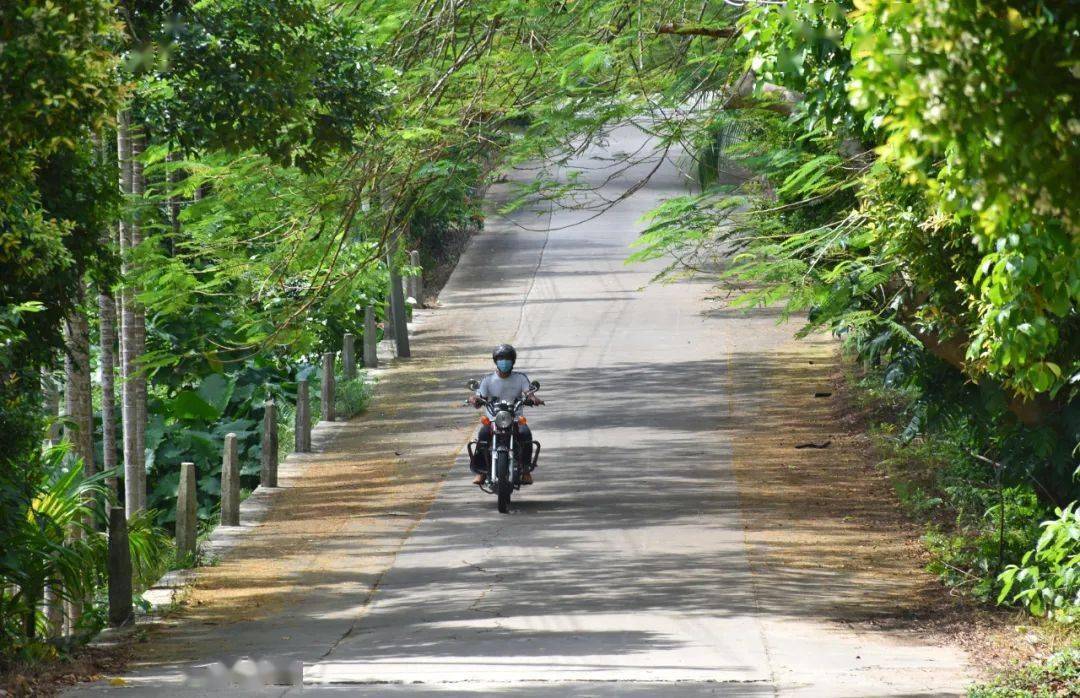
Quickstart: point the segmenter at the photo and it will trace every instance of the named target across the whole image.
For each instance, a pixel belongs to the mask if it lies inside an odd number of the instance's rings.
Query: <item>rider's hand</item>
[[[534,406],[538,406],[546,404],[544,400],[534,395],[530,397],[530,403]]]
[[[473,406],[474,408],[479,406],[478,396],[474,394],[469,396],[467,401],[469,405]]]

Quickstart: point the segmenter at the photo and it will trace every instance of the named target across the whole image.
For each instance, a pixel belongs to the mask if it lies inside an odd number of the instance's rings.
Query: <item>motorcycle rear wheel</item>
[[[512,490],[513,492],[513,485],[510,479],[509,464],[509,454],[505,452],[501,452],[497,454],[496,465],[498,504],[498,511],[504,514],[509,512]]]

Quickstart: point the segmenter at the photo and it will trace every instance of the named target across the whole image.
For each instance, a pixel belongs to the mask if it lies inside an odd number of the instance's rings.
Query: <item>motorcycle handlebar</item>
[[[516,411],[517,408],[523,405],[536,406],[540,406],[528,401],[531,399],[536,392],[536,390],[532,390],[525,393],[523,398],[521,398],[512,405],[512,408]],[[491,405],[491,401],[488,399],[481,396],[476,396],[476,404],[472,405],[475,409],[479,409],[482,407]],[[462,406],[468,406],[471,404],[467,398],[462,404]]]

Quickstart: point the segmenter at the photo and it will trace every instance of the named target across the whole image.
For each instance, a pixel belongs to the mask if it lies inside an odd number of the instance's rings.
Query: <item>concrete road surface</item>
[[[414,349],[419,358],[438,357],[438,383],[396,404],[393,419],[414,425],[401,435],[400,451],[460,447],[475,414],[451,406],[466,395],[460,385],[490,368],[489,346],[507,340],[519,347],[519,368],[540,381],[549,406],[528,411],[529,422],[543,447],[535,484],[515,494],[512,514],[498,515],[494,499],[471,486],[462,456],[443,455],[441,468],[452,468],[432,505],[387,557],[384,572],[358,580],[339,594],[325,583],[294,591],[287,606],[260,620],[214,627],[195,638],[178,626],[175,653],[139,667],[121,688],[91,684],[80,691],[199,696],[213,690],[183,687],[181,677],[215,659],[282,657],[303,662],[305,686],[256,689],[253,694],[339,693],[352,695],[511,696],[901,696],[961,694],[966,661],[959,651],[906,637],[859,632],[814,616],[794,596],[787,607],[760,603],[756,591],[770,580],[751,576],[744,547],[738,490],[730,468],[730,444],[723,428],[741,408],[724,387],[729,357],[766,352],[790,338],[792,327],[778,327],[771,315],[705,314],[708,282],[648,283],[664,263],[624,264],[645,212],[665,198],[688,191],[677,153],[668,153],[648,185],[605,211],[596,202],[614,198],[658,163],[659,154],[622,173],[611,158],[649,149],[645,134],[627,125],[559,171],[580,168],[597,187],[578,210],[538,203],[506,217],[491,216],[485,233],[474,240],[440,298],[442,308],[422,314]],[[365,552],[358,533],[354,553],[345,529],[327,540],[311,537],[309,569],[317,570],[323,549],[342,578]],[[807,585],[806,594],[828,594],[828,589]]]

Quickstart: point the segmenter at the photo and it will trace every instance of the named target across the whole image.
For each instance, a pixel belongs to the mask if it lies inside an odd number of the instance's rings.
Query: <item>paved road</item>
[[[394,418],[419,422],[407,432],[420,449],[463,440],[462,428],[474,418],[448,406],[462,394],[456,386],[487,367],[484,350],[500,340],[519,346],[519,367],[542,382],[549,406],[530,411],[530,423],[544,446],[536,484],[517,495],[511,515],[499,516],[493,500],[470,485],[460,457],[430,508],[403,537],[388,569],[356,586],[378,588],[371,596],[354,589],[337,602],[326,585],[295,593],[287,608],[263,622],[221,627],[201,636],[186,657],[141,668],[123,693],[181,693],[177,674],[211,658],[198,655],[217,647],[215,657],[284,656],[305,661],[305,690],[356,695],[639,696],[899,696],[956,694],[964,679],[964,659],[957,651],[897,637],[854,632],[806,613],[796,597],[788,608],[762,607],[755,591],[770,580],[752,577],[744,548],[738,491],[730,469],[730,446],[725,426],[741,408],[729,398],[725,372],[730,357],[769,351],[787,340],[792,330],[775,326],[774,317],[703,313],[708,286],[702,282],[649,285],[661,263],[629,266],[624,263],[643,214],[663,198],[685,192],[687,184],[671,156],[641,191],[602,213],[538,205],[493,222],[472,244],[440,298],[443,308],[424,315],[415,345],[419,358],[439,356],[439,385],[431,388],[426,427],[419,423],[424,403],[415,393]],[[591,198],[616,196],[657,162],[615,175],[610,158],[638,150],[647,142],[642,132],[626,126],[570,164],[598,186]],[[338,572],[349,570],[347,537],[334,538]],[[312,537],[309,552],[317,567],[321,542]],[[290,695],[300,690],[281,687],[264,692]]]

